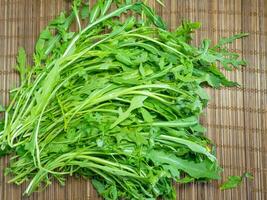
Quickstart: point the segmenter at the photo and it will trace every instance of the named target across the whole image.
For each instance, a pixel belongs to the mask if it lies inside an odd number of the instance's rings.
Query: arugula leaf
[[[192,34],[196,29],[200,28],[201,24],[198,22],[192,22],[186,21],[182,21],[182,25],[177,28],[175,32],[175,36],[176,36],[178,41],[181,42],[188,42],[192,40],[191,32]]]
[[[211,162],[207,160],[203,160],[202,162],[198,163],[197,163],[193,161],[189,161],[178,157],[172,154],[168,154],[163,151],[155,151],[155,150],[148,153],[147,157],[153,161],[156,165],[161,164],[168,164],[178,169],[182,170],[191,176],[197,178],[195,179],[204,178],[219,179],[220,177],[219,175],[220,169],[215,165]]]
[[[20,73],[20,78],[22,83],[26,78],[27,69],[26,66],[26,53],[24,49],[23,48],[19,48],[17,59],[17,64],[16,68],[19,73]]]
[[[227,38],[223,38],[219,40],[218,44],[217,44],[212,48],[214,49],[218,48],[222,48],[223,46],[223,45],[227,44],[232,43],[236,40],[247,36],[250,34],[247,33],[242,33],[238,34],[231,36]]]
[[[220,187],[221,190],[223,190],[235,188],[241,184],[241,183],[244,178],[247,178],[252,180],[253,179],[253,175],[250,173],[247,172],[245,173],[241,176],[229,176],[227,181],[223,183]]]
[[[105,190],[105,185],[103,184],[99,181],[95,179],[94,180],[93,178],[92,183],[94,187],[98,192],[99,194],[103,194],[103,193]]]
[[[143,106],[143,104],[144,100],[148,97],[146,96],[136,96],[131,100],[130,107],[123,113],[121,113],[117,120],[112,124],[110,128],[113,128],[123,121],[127,118],[129,117],[130,113],[134,110]]]

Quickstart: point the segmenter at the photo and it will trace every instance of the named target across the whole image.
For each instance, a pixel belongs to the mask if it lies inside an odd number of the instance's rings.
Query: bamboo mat
[[[224,169],[223,180],[229,175],[240,175],[247,170],[254,174],[254,181],[247,181],[236,189],[225,191],[219,191],[218,186],[221,182],[202,183],[185,185],[177,185],[177,199],[182,200],[223,200],[243,200],[247,199],[258,200],[267,199],[267,0],[165,0],[166,4],[165,8],[154,5],[158,11],[168,23],[170,28],[174,29],[184,19],[202,22],[202,28],[197,32],[194,43],[199,44],[201,39],[210,38],[215,42],[219,38],[242,32],[247,32],[251,35],[242,41],[238,41],[230,46],[231,50],[240,53],[249,63],[247,67],[241,70],[229,73],[225,72],[229,78],[242,84],[241,88],[229,88],[218,90],[207,89],[212,99],[203,117],[203,123],[208,129],[208,135],[217,146],[217,156]],[[38,34],[43,27],[62,10],[70,9],[70,4],[62,0],[0,0],[0,103],[6,105],[8,101],[8,90],[18,84],[18,77],[12,68],[15,64],[15,59],[18,47],[22,46],[26,48],[27,55],[31,55]],[[8,178],[3,176],[3,169],[7,164],[8,159],[6,157],[0,160],[0,200],[96,200],[100,199],[89,183],[78,178],[68,178],[65,187],[61,187],[58,183],[54,183],[49,187],[27,198],[21,195],[27,185],[17,186],[8,183]]]

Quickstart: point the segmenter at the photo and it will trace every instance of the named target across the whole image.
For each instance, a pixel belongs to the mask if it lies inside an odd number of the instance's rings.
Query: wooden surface
[[[194,43],[198,44],[202,38],[209,38],[216,42],[221,37],[241,32],[251,33],[249,37],[230,46],[232,50],[240,53],[250,63],[243,70],[227,73],[228,77],[242,84],[241,88],[230,88],[218,90],[207,89],[212,99],[203,118],[204,125],[208,128],[208,135],[217,145],[217,157],[224,168],[223,181],[229,175],[240,175],[246,171],[252,172],[255,178],[253,182],[246,181],[237,189],[220,192],[218,186],[221,182],[202,183],[177,186],[177,199],[184,200],[223,200],[243,200],[247,199],[256,200],[267,200],[267,0],[165,0],[167,6],[163,8],[154,5],[168,23],[172,30],[184,19],[202,22],[202,27],[197,33]],[[62,10],[69,10],[70,4],[62,0],[0,0],[0,103],[7,104],[8,100],[8,90],[18,84],[18,77],[12,68],[15,64],[15,59],[18,47],[22,46],[26,48],[27,54],[31,55],[37,35],[47,22]],[[35,193],[28,198],[22,196],[23,191],[27,185],[17,186],[8,183],[8,178],[3,176],[3,169],[7,164],[8,159],[4,158],[0,160],[0,200],[49,200],[94,200],[99,199],[89,183],[80,179],[68,178],[65,188],[54,183],[43,191]]]

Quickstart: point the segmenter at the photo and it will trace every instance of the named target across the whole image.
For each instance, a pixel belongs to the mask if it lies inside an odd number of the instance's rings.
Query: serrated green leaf
[[[92,184],[97,191],[101,194],[105,191],[105,185],[103,184],[99,181],[95,179],[93,179],[92,182]]]
[[[182,170],[191,176],[197,178],[208,178],[217,179],[220,177],[219,174],[220,171],[218,167],[209,161],[207,160],[203,160],[202,162],[198,163],[197,163],[193,161],[189,161],[178,157],[172,154],[168,154],[163,151],[152,151],[148,153],[147,157],[157,164],[158,165],[164,164],[168,164],[174,167],[179,170]]]
[[[24,49],[23,48],[19,48],[17,59],[17,63],[16,70],[19,72],[21,81],[22,83],[25,80],[27,72],[26,63],[26,53]]]
[[[246,178],[253,179],[253,177],[251,173],[245,172],[247,173],[245,173],[241,176],[229,176],[227,181],[223,183],[220,187],[221,190],[223,190],[235,188],[240,185],[243,179]]]
[[[129,117],[130,113],[134,110],[143,106],[143,103],[146,98],[147,100],[147,96],[135,96],[131,101],[129,108],[123,113],[119,116],[117,120],[112,124],[110,128],[112,129],[113,128],[117,125],[123,121],[127,118]]]
[[[224,45],[231,43],[232,43],[238,39],[245,37],[249,35],[248,33],[239,33],[241,34],[236,34],[227,38],[224,38],[220,39],[220,40],[217,45],[214,46],[213,49],[216,48],[220,48]]]

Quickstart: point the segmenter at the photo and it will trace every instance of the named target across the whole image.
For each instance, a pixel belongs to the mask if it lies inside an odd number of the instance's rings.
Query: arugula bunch
[[[172,180],[182,183],[203,180],[219,179],[221,170],[216,159],[213,143],[204,136],[205,129],[199,122],[199,117],[206,106],[209,98],[203,88],[206,84],[215,88],[222,86],[236,86],[237,83],[230,81],[219,70],[216,64],[221,63],[225,69],[230,70],[246,63],[238,59],[239,55],[226,50],[225,45],[247,34],[240,34],[220,41],[214,47],[209,40],[204,40],[199,48],[191,45],[191,34],[201,25],[197,23],[185,22],[173,32],[168,31],[164,22],[147,4],[140,1],[99,0],[89,9],[88,4],[75,0],[71,14],[62,13],[41,32],[33,56],[34,64],[30,67],[26,65],[26,55],[23,49],[19,49],[17,69],[21,79],[21,86],[11,91],[11,103],[5,111],[5,121],[1,124],[0,141],[1,148],[0,155],[6,153],[13,155],[7,173],[14,176],[10,181],[19,184],[29,181],[25,194],[30,194],[42,184],[50,184],[53,178],[64,184],[65,176],[75,174],[91,180],[100,195],[105,199],[155,199],[160,196],[166,199],[175,199],[175,191],[172,185]],[[69,28],[75,22],[79,30],[73,33]],[[120,17],[130,13],[129,17],[122,21]]]

